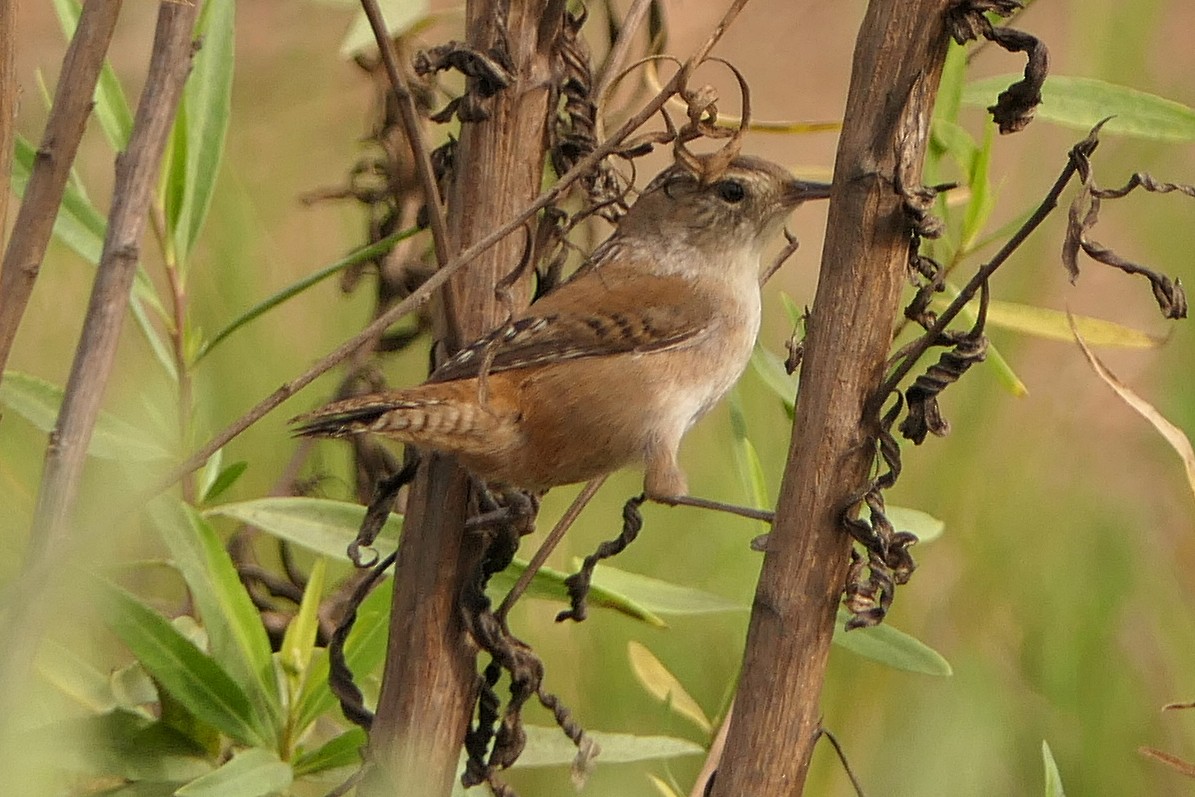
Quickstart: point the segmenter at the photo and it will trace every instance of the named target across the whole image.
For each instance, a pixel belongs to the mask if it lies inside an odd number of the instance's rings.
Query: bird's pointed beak
[[[831,184],[793,179],[785,187],[784,199],[786,204],[793,207],[805,201],[830,198]]]

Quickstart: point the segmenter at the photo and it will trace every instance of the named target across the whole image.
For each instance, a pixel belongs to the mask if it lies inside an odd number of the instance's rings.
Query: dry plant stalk
[[[467,580],[475,574],[482,554],[483,536],[463,534],[472,492],[468,475],[447,458],[429,455],[412,488],[396,566],[388,649],[377,713],[371,729],[370,758],[375,768],[364,784],[368,793],[445,794],[450,793],[477,690],[476,653],[465,630],[459,604]],[[445,247],[436,251],[441,263],[484,238],[497,219],[513,217],[538,195],[541,180],[551,72],[549,50],[563,18],[564,4],[556,0],[509,3],[470,2],[466,12],[469,46],[479,51],[504,50],[511,60],[512,85],[487,100],[488,118],[463,124],[455,162],[455,180],[449,195]],[[496,297],[495,288],[519,260],[523,242],[514,236],[496,243],[464,270],[448,278],[441,329],[450,330],[448,343],[453,349],[498,325],[509,311]],[[512,286],[511,304],[521,308],[531,299],[528,281]],[[428,156],[414,140],[417,163]],[[403,117],[408,134],[414,120]]]
[[[865,483],[874,457],[875,420],[866,411],[883,373],[908,261],[909,220],[898,187],[919,181],[933,105],[949,38],[944,19],[952,0],[872,0],[857,41],[842,137],[839,143],[820,279],[810,322],[789,459],[751,619],[743,672],[726,749],[711,793],[716,796],[801,794],[819,727],[819,700],[837,608],[841,599],[851,543],[842,526],[842,509],[858,485]]]
[[[121,0],[94,0],[84,4],[75,33],[66,53],[45,129],[0,270],[0,380],[47,248],[66,184],[92,105],[92,97],[121,5]],[[11,55],[9,51],[0,65],[0,74],[6,87],[0,87],[0,144],[6,160],[2,171],[4,202],[7,203],[9,174],[13,144],[13,126]],[[12,0],[3,0],[4,8],[0,33],[3,48],[12,51]],[[0,230],[5,215],[0,212]]]
[[[15,125],[17,90],[15,75],[15,56],[16,0],[0,0],[0,186],[9,186],[15,135]],[[0,244],[3,243],[8,217],[9,191],[0,191]],[[0,378],[6,357],[0,353]],[[4,293],[0,292],[0,304],[3,304]]]
[[[17,585],[10,631],[15,640],[9,651],[2,683],[9,688],[24,681],[21,676],[32,660],[30,646],[35,644],[48,607],[42,602],[52,571],[71,547],[71,518],[89,445],[106,385],[113,367],[121,327],[126,316],[130,292],[159,167],[190,65],[193,45],[191,36],[198,10],[198,4],[161,3],[146,84],[139,102],[127,150],[117,158],[114,198],[101,257],[78,346],[55,428],[51,433],[32,526],[29,557]]]

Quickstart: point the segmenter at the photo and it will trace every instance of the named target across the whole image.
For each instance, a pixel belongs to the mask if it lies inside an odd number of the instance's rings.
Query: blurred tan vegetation
[[[994,331],[993,341],[1030,390],[1016,399],[982,366],[944,394],[952,435],[905,451],[905,474],[890,500],[943,518],[946,535],[916,552],[920,569],[899,593],[890,622],[939,650],[954,666],[953,678],[937,679],[893,671],[836,649],[824,700],[825,725],[837,734],[870,795],[1041,795],[1041,741],[1049,740],[1069,794],[1083,795],[1180,795],[1191,789],[1180,776],[1136,753],[1145,744],[1195,759],[1195,716],[1158,711],[1163,704],[1195,696],[1195,526],[1190,495],[1173,452],[1092,374],[1076,347]],[[365,222],[351,202],[302,206],[301,194],[340,182],[358,155],[373,91],[354,66],[336,55],[352,12],[336,5],[290,0],[251,0],[239,4],[232,121],[214,206],[193,263],[194,318],[211,333],[244,309],[362,243]],[[645,693],[631,676],[626,644],[640,641],[672,670],[710,716],[721,710],[739,661],[759,557],[747,548],[758,525],[689,510],[648,507],[645,532],[615,565],[740,600],[740,614],[681,618],[662,631],[601,611],[581,626],[553,624],[554,607],[531,601],[515,612],[511,625],[546,658],[548,688],[560,694],[588,729],[706,738]],[[1100,352],[1113,369],[1188,433],[1195,431],[1195,334],[1187,323],[1164,326],[1143,283],[1091,264],[1071,287],[1059,261],[1063,215],[1057,213],[995,278],[996,297],[1107,318],[1171,338],[1158,350]],[[1019,23],[1049,44],[1053,73],[1101,78],[1195,105],[1194,6],[1185,0],[1038,0]],[[861,2],[753,1],[716,51],[745,72],[759,118],[833,119],[841,113]],[[369,309],[365,297],[344,298],[332,279],[241,330],[197,369],[197,438],[177,447],[182,454],[362,326]],[[9,366],[59,384],[65,380],[87,300],[91,269],[59,244],[51,247]],[[1182,197],[1135,196],[1106,206],[1097,239],[1195,285],[1195,205]],[[992,171],[999,193],[993,228],[1038,203],[1082,133],[1038,122],[1019,135],[997,140]],[[46,437],[10,414],[0,428],[0,581],[7,580],[22,557]],[[336,383],[326,376],[231,444],[224,461],[250,461],[230,498],[266,495],[292,450],[284,419],[323,401]],[[45,115],[35,71],[52,87],[64,45],[49,4],[22,3],[18,54],[22,89],[19,131],[36,141]],[[129,326],[106,409],[149,428],[168,429],[174,401],[143,340]],[[825,209],[805,208],[792,227],[804,244],[766,292],[763,343],[780,352],[790,329],[778,292],[811,302]],[[721,500],[746,501],[729,452],[731,433],[724,407],[693,431],[683,452],[695,494]],[[1195,182],[1193,144],[1168,144],[1108,136],[1095,157],[1098,174],[1110,186],[1143,169],[1162,179]],[[743,382],[749,429],[775,493],[786,452],[789,423],[775,398],[749,372]],[[637,473],[612,478],[552,561],[561,570],[617,529],[621,502],[639,490]],[[817,177],[832,169],[833,133],[798,136],[753,134],[745,147]],[[153,27],[154,4],[130,3],[124,9],[111,60],[134,98]],[[81,594],[62,602],[56,634],[107,668],[127,660],[110,636],[95,630]],[[131,523],[103,523],[105,538],[88,540],[89,554],[110,564],[162,557],[160,546]],[[718,3],[669,2],[670,51],[685,55],[720,11]],[[80,176],[102,208],[111,185],[111,156],[98,131],[91,131],[79,159]],[[644,774],[665,768],[600,765],[584,793],[653,795]],[[328,497],[351,495],[344,450],[325,443],[313,461]],[[119,475],[99,467],[88,485],[80,523],[118,503]],[[808,794],[847,795],[850,787],[827,749],[819,752]],[[511,775],[523,794],[571,794],[565,770]],[[974,60],[974,77],[1019,71],[1023,61],[989,46]],[[414,350],[394,359],[387,376],[397,385],[421,380],[426,356]],[[540,527],[547,527],[576,491],[564,488],[548,497]],[[693,757],[670,765],[679,783],[690,782],[701,762]],[[430,44],[451,36],[452,16],[420,35]],[[985,121],[980,109],[965,109],[966,126],[979,138]],[[181,597],[163,590],[163,606]]]

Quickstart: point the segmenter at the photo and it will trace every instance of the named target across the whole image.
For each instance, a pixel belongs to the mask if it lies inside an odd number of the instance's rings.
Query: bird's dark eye
[[[715,187],[717,195],[724,201],[733,204],[740,202],[746,197],[746,190],[743,184],[736,180],[725,180],[718,183]]]

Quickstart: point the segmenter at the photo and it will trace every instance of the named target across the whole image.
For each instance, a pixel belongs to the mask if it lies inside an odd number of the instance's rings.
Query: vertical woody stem
[[[50,437],[32,525],[29,556],[14,593],[10,635],[13,641],[0,661],[0,688],[17,689],[31,661],[33,649],[48,609],[43,600],[54,566],[70,551],[73,533],[71,519],[89,446],[106,385],[111,374],[130,293],[157,173],[191,62],[193,29],[199,3],[166,2],[161,2],[146,84],[137,110],[127,150],[117,157],[113,203],[101,256],[83,326],[59,415]]]
[[[788,463],[751,618],[741,683],[724,755],[714,783],[713,797],[802,794],[820,718],[819,701],[836,611],[843,590],[850,544],[840,519],[847,499],[865,485],[874,454],[875,420],[863,414],[881,380],[907,265],[909,230],[896,180],[919,181],[932,109],[948,43],[943,17],[952,0],[872,0],[858,37],[842,135],[839,144],[819,286],[812,312]]]
[[[412,489],[397,561],[388,651],[379,703],[371,734],[370,751],[376,770],[366,788],[368,794],[448,795],[451,789],[477,689],[476,652],[463,627],[459,603],[465,580],[475,574],[481,554],[479,536],[463,533],[469,499],[469,477],[448,458],[431,455]],[[486,51],[504,38],[514,65],[514,83],[490,99],[488,119],[463,124],[457,154],[455,184],[448,197],[447,228],[450,252],[464,251],[491,232],[495,221],[513,217],[538,195],[542,178],[551,66],[548,54],[565,7],[557,0],[475,0],[467,5],[468,44]],[[524,241],[517,235],[500,241],[447,281],[442,328],[452,349],[501,323],[506,310],[495,298],[495,285],[518,264]],[[512,287],[513,307],[523,307],[529,300],[528,282]]]
[[[121,0],[92,0],[83,6],[75,33],[67,51],[45,129],[0,270],[0,379],[42,263],[65,187],[92,105],[92,98],[106,51],[109,45],[121,5]],[[0,145],[11,164],[13,108],[0,104]],[[13,2],[5,0],[3,36],[12,44]],[[0,192],[8,194],[8,172],[6,168]],[[11,70],[11,62],[0,66],[0,70]],[[4,81],[13,81],[13,75],[7,74]]]

